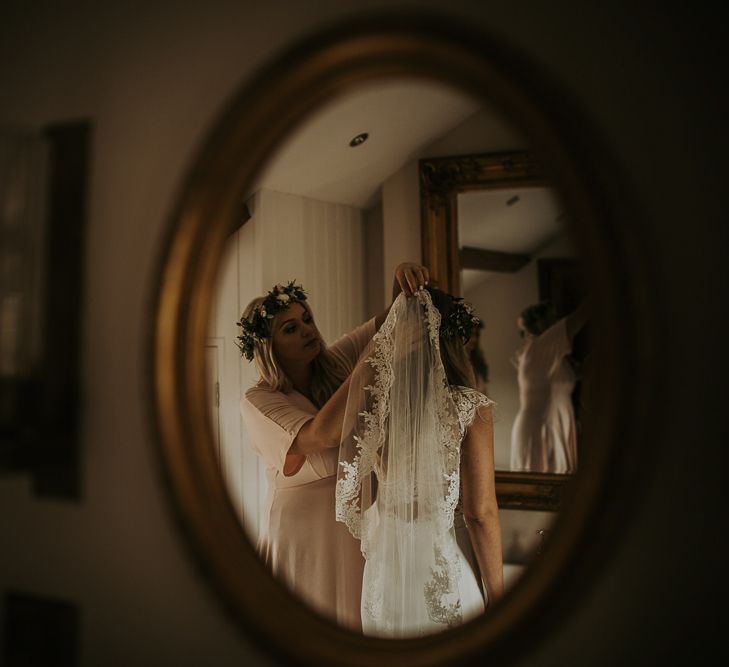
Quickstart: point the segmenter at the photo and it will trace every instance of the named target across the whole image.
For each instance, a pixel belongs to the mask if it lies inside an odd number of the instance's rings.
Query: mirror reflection
[[[457,230],[461,287],[450,291],[472,303],[474,317],[461,300],[438,290],[438,279],[419,291],[431,276],[422,251],[418,160],[425,157],[488,153],[529,148],[508,122],[483,104],[440,83],[399,79],[362,88],[329,104],[305,122],[278,151],[251,192],[241,194],[247,212],[230,239],[221,267],[206,351],[214,437],[224,476],[244,528],[275,576],[312,609],[351,631],[388,636],[415,636],[448,629],[488,610],[539,554],[556,513],[497,508],[495,469],[535,470],[538,459],[543,473],[574,473],[579,439],[579,366],[570,359],[580,327],[579,265],[563,232],[558,197],[547,187],[459,193]],[[549,382],[572,407],[571,422],[563,402],[555,423],[539,418],[567,440],[559,456],[546,456],[531,444],[514,448],[512,434],[526,433],[524,395],[536,393],[537,379],[526,378],[546,335],[566,366]],[[387,414],[378,413],[377,391],[392,370],[404,409],[396,409],[392,392],[380,394]],[[527,307],[535,304],[545,311],[535,328]],[[415,366],[391,361],[418,357],[429,361]],[[435,335],[428,326],[437,312],[442,324]],[[390,358],[387,370],[371,360]]]
[[[587,320],[587,303],[578,260],[561,223],[564,217],[556,192],[545,186],[499,188],[461,193],[457,197],[457,222],[461,287],[464,297],[472,302],[483,323],[469,345],[480,388],[498,399],[498,419],[495,424],[495,456],[497,469],[542,473],[572,474],[577,470],[581,411],[581,384],[587,347],[585,328]]]

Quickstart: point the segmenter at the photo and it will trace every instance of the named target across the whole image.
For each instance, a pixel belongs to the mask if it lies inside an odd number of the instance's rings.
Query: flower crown
[[[453,297],[453,304],[451,309],[447,316],[442,319],[440,330],[440,335],[446,339],[458,336],[461,338],[464,344],[469,340],[475,327],[479,325],[481,321],[475,314],[473,307],[470,303],[459,297]]]
[[[308,299],[306,293],[301,285],[296,285],[293,280],[286,285],[277,284],[268,293],[261,304],[255,308],[248,318],[243,318],[235,324],[242,328],[241,335],[236,337],[236,344],[249,362],[253,360],[255,343],[270,337],[270,325],[275,315],[284,310],[291,304],[304,302]]]

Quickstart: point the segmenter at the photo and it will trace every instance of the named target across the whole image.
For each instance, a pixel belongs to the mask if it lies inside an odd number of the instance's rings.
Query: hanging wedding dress
[[[372,340],[352,376],[342,438],[336,494],[336,516],[360,542],[365,561],[361,612],[364,634],[388,637],[419,636],[451,628],[484,611],[484,601],[475,575],[457,544],[453,524],[460,493],[460,445],[478,407],[492,403],[483,394],[471,389],[449,386],[439,351],[440,314],[427,291],[419,290],[413,298],[397,297],[384,324]]]

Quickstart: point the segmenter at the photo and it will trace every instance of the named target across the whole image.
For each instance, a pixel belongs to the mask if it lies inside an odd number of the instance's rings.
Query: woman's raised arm
[[[291,474],[300,468],[306,455],[322,450],[339,446],[351,377],[351,374],[322,407],[314,418],[301,427],[289,450],[284,470],[285,474]],[[399,264],[395,271],[393,283],[393,301],[402,290],[409,297],[420,287],[428,283],[429,273],[427,268],[416,263],[406,262]],[[389,312],[389,308],[375,318],[375,325],[378,330]],[[355,367],[354,374],[360,367]]]
[[[325,449],[339,447],[342,428],[352,374],[351,373],[318,412],[314,418],[303,425],[299,431],[289,450],[289,456],[294,455],[304,456]]]
[[[304,424],[299,431],[290,448],[287,458],[287,465],[284,470],[285,474],[293,474],[287,469],[299,461],[293,470],[298,470],[307,454],[326,449],[338,447],[341,441],[343,424],[347,405],[348,396],[352,380],[357,375],[357,386],[363,386],[371,382],[373,367],[361,358],[351,373],[317,413],[315,417]]]

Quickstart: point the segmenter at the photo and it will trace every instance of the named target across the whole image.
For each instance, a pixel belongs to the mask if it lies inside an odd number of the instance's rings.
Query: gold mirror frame
[[[457,197],[459,193],[498,188],[548,186],[543,169],[533,154],[525,150],[491,154],[424,158],[419,161],[419,174],[422,246],[423,261],[440,287],[450,293],[460,296],[460,268],[457,223]]]
[[[649,387],[651,320],[645,308],[638,328],[639,293],[647,285],[628,214],[631,208],[604,151],[558,89],[545,84],[545,79],[492,37],[440,16],[379,15],[333,27],[295,46],[258,75],[230,103],[196,158],[170,221],[156,277],[148,351],[150,411],[162,471],[177,518],[202,572],[247,636],[265,652],[287,664],[400,667],[514,659],[550,630],[589,589],[589,582],[614,547],[611,519],[626,520],[627,505],[616,491],[627,478],[624,453],[640,436],[641,387]],[[570,230],[583,257],[588,258],[594,298],[602,305],[594,320],[604,341],[597,371],[605,374],[593,397],[601,407],[589,435],[591,446],[578,474],[564,490],[564,508],[539,559],[490,613],[461,627],[422,639],[378,640],[349,633],[313,613],[268,574],[245,533],[231,501],[216,459],[207,407],[203,350],[219,262],[230,230],[241,211],[243,197],[270,156],[297,124],[335,95],[363,83],[394,76],[423,77],[456,86],[500,109],[526,136],[549,171],[549,181],[560,191],[573,224]],[[613,267],[615,260],[624,262],[619,276]]]
[[[419,176],[422,254],[424,264],[429,267],[434,282],[447,292],[461,296],[457,198],[459,193],[507,188],[548,186],[543,167],[531,151],[511,151],[498,153],[424,158],[419,161]],[[563,491],[571,476],[553,474],[517,472],[496,469],[496,490],[500,509],[555,511],[560,509]]]

